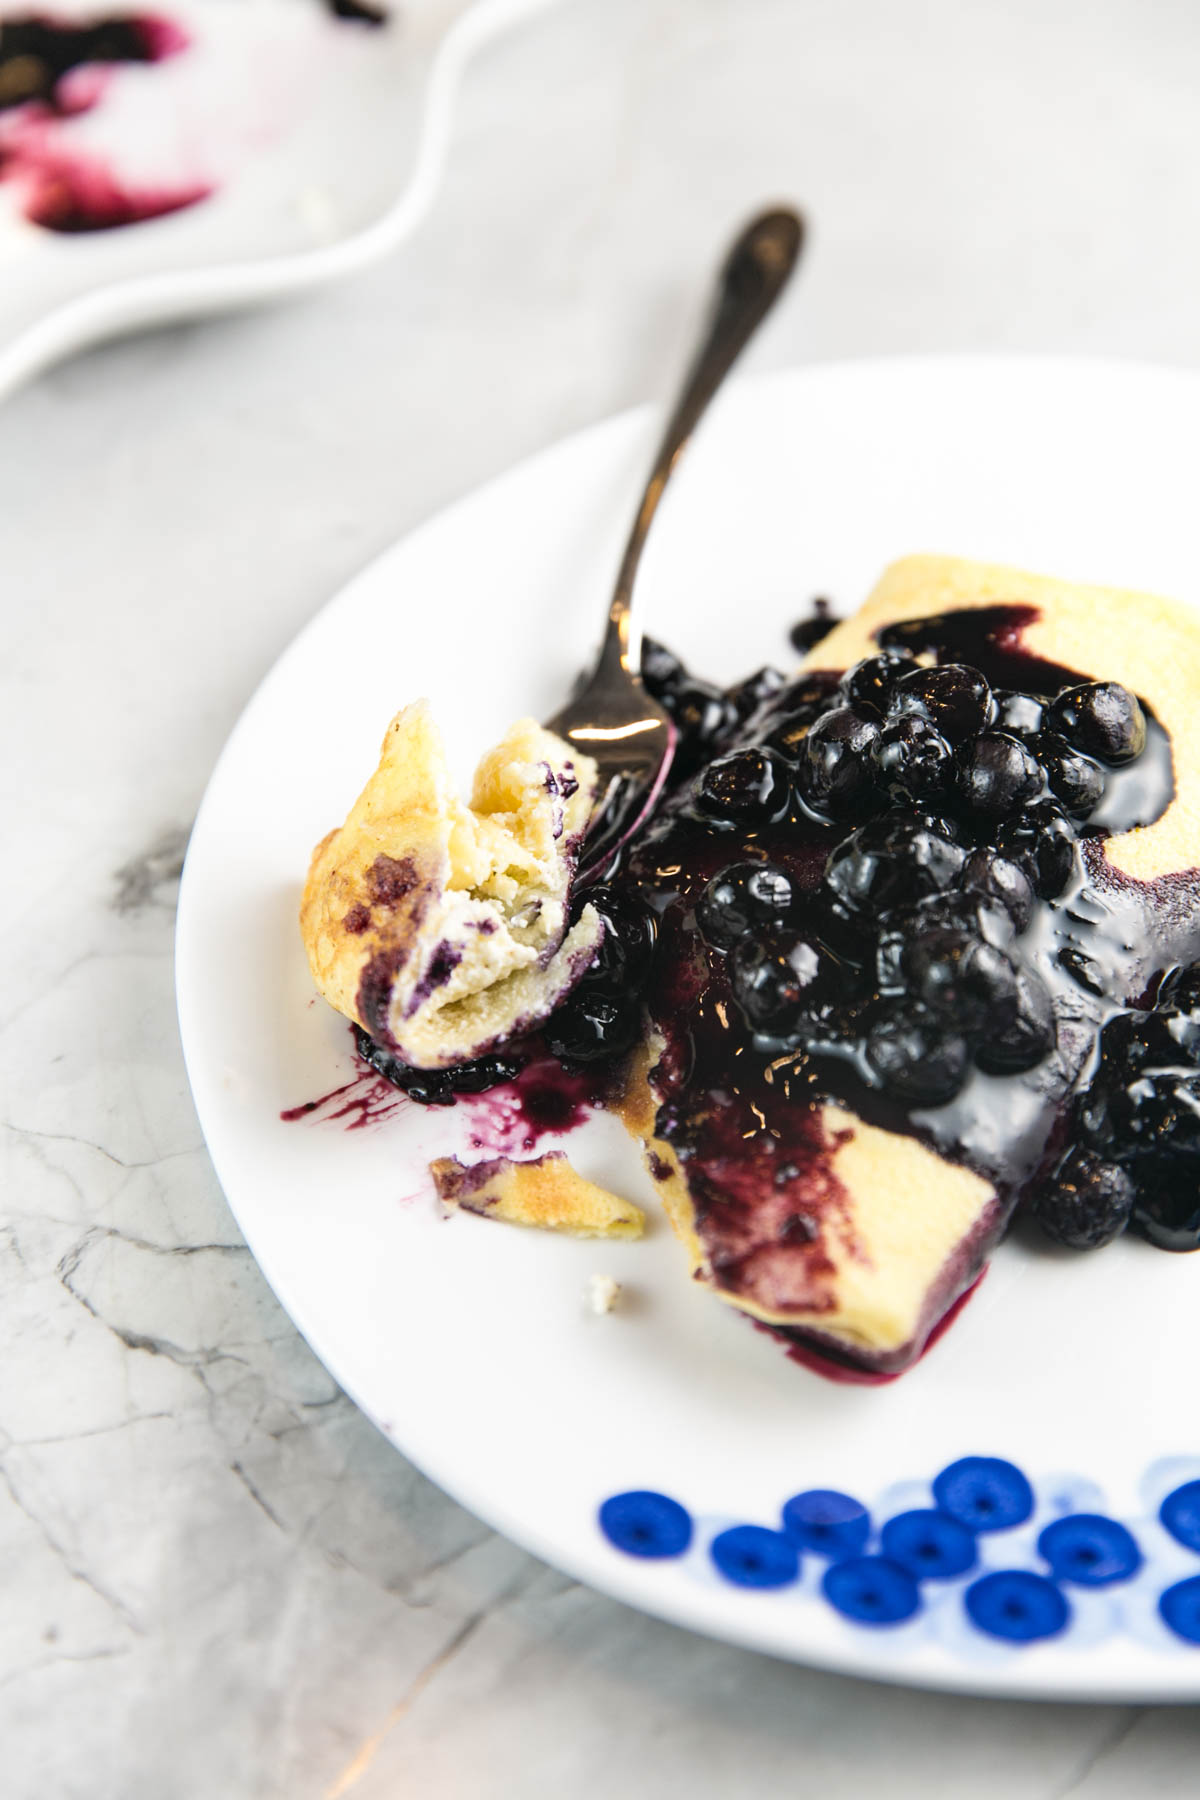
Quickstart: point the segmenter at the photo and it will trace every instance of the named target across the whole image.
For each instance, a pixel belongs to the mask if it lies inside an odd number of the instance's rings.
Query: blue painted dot
[[[615,1547],[627,1553],[646,1558],[662,1558],[680,1555],[689,1547],[693,1532],[692,1518],[683,1506],[666,1495],[652,1491],[635,1490],[613,1496],[604,1501],[599,1510],[599,1522],[602,1530]]]
[[[1175,1489],[1163,1500],[1159,1513],[1160,1522],[1175,1539],[1189,1549],[1200,1551],[1200,1480],[1194,1480]]]
[[[920,1610],[922,1604],[917,1584],[908,1571],[886,1557],[866,1554],[832,1564],[823,1577],[822,1588],[830,1604],[845,1617],[857,1623],[881,1626],[899,1623],[911,1617]]]
[[[881,1534],[881,1546],[885,1555],[919,1579],[952,1577],[964,1573],[975,1564],[977,1555],[975,1534],[958,1519],[935,1509],[918,1509],[901,1513],[884,1524]]]
[[[983,1457],[965,1457],[948,1466],[933,1480],[933,1492],[940,1508],[976,1532],[1006,1529],[1020,1524],[1030,1517],[1035,1503],[1032,1488],[1021,1470],[1011,1463],[1000,1459]]]
[[[1090,1587],[1099,1587],[1130,1578],[1141,1567],[1142,1556],[1136,1540],[1123,1524],[1098,1514],[1078,1513],[1054,1521],[1043,1530],[1038,1539],[1038,1551],[1049,1563],[1055,1579]]]
[[[977,1628],[992,1636],[1016,1643],[1025,1643],[1053,1636],[1063,1629],[1070,1617],[1070,1606],[1054,1583],[1046,1578],[1024,1570],[1006,1570],[985,1575],[967,1587],[964,1600],[967,1613]]]
[[[870,1531],[870,1516],[866,1508],[852,1496],[833,1490],[811,1490],[796,1495],[785,1502],[782,1511],[784,1528],[788,1536],[802,1547],[827,1557],[855,1555],[865,1547]]]
[[[1200,1575],[1184,1580],[1168,1588],[1160,1595],[1158,1605],[1160,1614],[1167,1626],[1177,1635],[1190,1643],[1200,1644]]]
[[[800,1555],[792,1541],[782,1533],[757,1525],[739,1525],[721,1532],[712,1541],[710,1553],[717,1568],[727,1579],[741,1586],[756,1588],[777,1588],[795,1581],[799,1573]]]

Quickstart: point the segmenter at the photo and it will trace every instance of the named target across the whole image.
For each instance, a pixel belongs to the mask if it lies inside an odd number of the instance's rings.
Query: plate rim
[[[789,1646],[765,1640],[752,1615],[706,1618],[701,1588],[681,1594],[646,1592],[646,1566],[607,1550],[598,1534],[594,1555],[547,1547],[526,1522],[457,1473],[446,1476],[434,1455],[415,1453],[339,1370],[338,1359],[319,1349],[304,1299],[286,1295],[259,1255],[254,1234],[240,1218],[222,1168],[222,1157],[210,1142],[198,1093],[195,1041],[189,1025],[189,932],[194,889],[192,856],[217,779],[261,698],[285,671],[305,639],[339,609],[352,607],[360,584],[369,585],[392,557],[402,555],[424,532],[443,528],[485,494],[535,475],[539,465],[606,435],[637,437],[662,410],[658,402],[646,402],[601,418],[556,439],[460,493],[392,541],[343,582],[287,642],[249,694],[212,768],[196,817],[181,879],[175,936],[176,1001],[185,1065],[205,1143],[230,1210],[266,1282],[313,1352],[377,1429],[434,1484],[488,1525],[542,1561],[640,1612],[717,1641],[805,1666],[897,1686],[987,1698],[1104,1704],[1195,1704],[1200,1697],[1200,1664],[1187,1656],[1155,1663],[1152,1681],[1087,1679],[1087,1648],[1075,1649],[1079,1680],[1054,1670],[1049,1678],[1027,1661],[1002,1668],[943,1655],[933,1668],[872,1651],[868,1635],[847,1645]],[[953,351],[848,358],[784,366],[743,375],[729,384],[733,390],[891,374],[916,376],[924,369],[1022,370],[1032,377],[1053,371],[1091,378],[1200,386],[1200,370],[1134,358],[1060,355],[1056,353]]]

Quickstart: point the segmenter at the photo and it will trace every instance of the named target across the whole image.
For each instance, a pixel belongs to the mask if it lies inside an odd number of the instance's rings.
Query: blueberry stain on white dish
[[[84,20],[61,19],[48,14],[29,14],[0,19],[0,179],[19,190],[21,215],[29,224],[58,236],[82,236],[143,224],[187,209],[209,198],[214,189],[207,181],[167,184],[128,181],[92,150],[81,150],[57,133],[57,123],[102,106],[109,73],[123,66],[160,63],[188,51],[191,41],[185,28],[165,14],[150,12],[105,14]],[[375,28],[387,24],[389,13],[371,0],[321,0],[332,17]]]

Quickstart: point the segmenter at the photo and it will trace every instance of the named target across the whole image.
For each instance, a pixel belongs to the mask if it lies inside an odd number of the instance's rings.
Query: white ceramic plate
[[[606,423],[550,450],[442,514],[363,572],[299,637],[250,703],[213,776],[189,849],[179,916],[178,993],[188,1067],[204,1132],[237,1220],[281,1300],[330,1369],[396,1444],[473,1511],[551,1562],[636,1606],[736,1643],[862,1675],[987,1693],[1168,1700],[1200,1697],[1200,1582],[1160,1609],[1160,1595],[1200,1576],[1200,1555],[1158,1521],[1164,1496],[1183,1489],[1174,1517],[1183,1539],[1197,1538],[1200,1257],[1171,1257],[1130,1239],[1092,1257],[1053,1256],[1016,1241],[1001,1246],[979,1294],[927,1359],[894,1385],[870,1389],[832,1385],[787,1361],[773,1343],[693,1286],[633,1150],[611,1119],[590,1123],[569,1140],[577,1166],[647,1204],[653,1223],[646,1242],[611,1246],[553,1239],[464,1216],[440,1218],[425,1169],[429,1156],[467,1147],[487,1109],[423,1110],[403,1101],[365,1130],[333,1102],[294,1124],[279,1113],[354,1079],[348,1028],[312,995],[295,919],[308,852],[359,791],[393,709],[428,693],[463,771],[518,712],[548,716],[590,652],[655,426],[645,411]],[[1200,541],[1194,527],[1200,378],[1155,369],[1029,360],[950,358],[875,362],[795,371],[737,386],[721,399],[669,495],[643,570],[651,627],[699,670],[729,680],[767,660],[787,661],[786,629],[817,592],[854,606],[891,557],[932,548],[1184,596],[1200,593]],[[1014,1466],[973,1470],[1002,1512],[1032,1485],[1032,1514],[1008,1529],[978,1533],[971,1571],[909,1587],[878,1561],[848,1568],[825,1596],[826,1558],[805,1550],[796,1581],[758,1591],[721,1574],[707,1548],[715,1532],[739,1522],[777,1529],[788,1496],[828,1488],[857,1497],[877,1526],[900,1511],[932,1507],[931,1478],[970,1456]],[[670,1496],[695,1522],[687,1554],[649,1559],[616,1547],[598,1527],[599,1504],[631,1489]],[[1037,1547],[1048,1521],[1082,1512],[1122,1521],[1111,1555],[1141,1565],[1104,1587],[1048,1577],[1087,1571],[1088,1544],[1069,1526],[1053,1569]],[[626,1288],[619,1312],[590,1316],[582,1292],[593,1272],[613,1274]],[[787,1546],[775,1535],[758,1546],[789,1573]],[[900,1609],[907,1619],[872,1625],[861,1614]],[[1018,1572],[979,1591],[985,1572]],[[1022,1644],[1011,1633],[1060,1628]]]
[[[460,75],[473,55],[508,27],[560,0],[380,0],[389,17],[381,28],[334,16],[320,0],[168,0],[134,7],[65,0],[52,9],[56,20],[78,21],[129,13],[165,21],[159,37],[173,52],[155,61],[91,65],[70,75],[60,90],[62,117],[31,107],[0,109],[0,395],[48,363],[90,341],[157,322],[275,298],[343,276],[376,261],[400,243],[419,222],[436,188]],[[207,194],[169,214],[112,229],[59,232],[29,221],[41,192],[66,180],[90,197]],[[0,0],[0,36],[5,21],[44,13],[19,0]]]

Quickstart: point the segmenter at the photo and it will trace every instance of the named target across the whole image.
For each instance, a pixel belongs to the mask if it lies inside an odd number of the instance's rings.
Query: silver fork
[[[598,801],[582,862],[590,873],[611,860],[654,807],[669,772],[678,733],[665,708],[648,693],[641,678],[642,629],[635,604],[635,579],[642,551],[665,487],[694,429],[732,365],[782,291],[798,259],[804,239],[803,219],[790,208],[765,210],[744,227],[727,254],[719,276],[712,315],[661,440],[620,565],[598,661],[582,688],[546,725],[596,761],[600,774]]]

